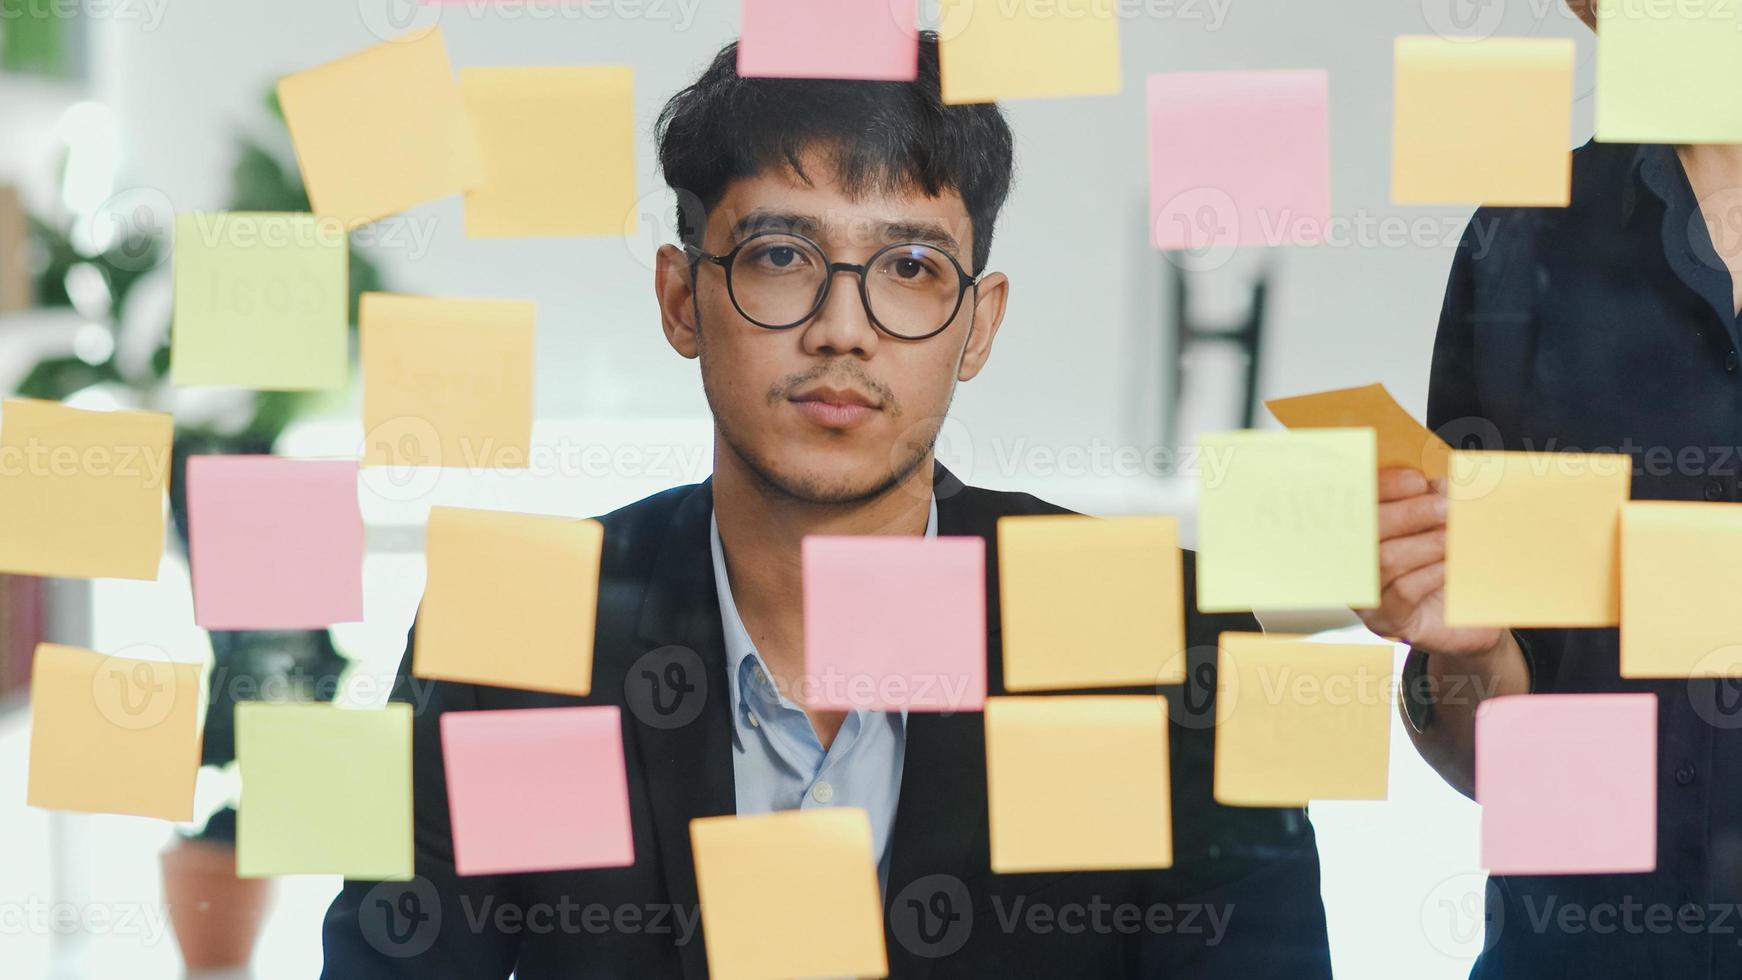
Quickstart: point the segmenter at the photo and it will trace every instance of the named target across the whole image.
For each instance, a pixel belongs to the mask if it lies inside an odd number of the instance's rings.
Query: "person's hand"
[[[1417,470],[1393,468],[1378,473],[1381,603],[1378,609],[1357,611],[1367,627],[1382,636],[1397,639],[1432,652],[1457,656],[1480,656],[1502,649],[1508,634],[1500,628],[1448,627],[1444,617],[1445,552],[1447,500],[1445,485],[1432,483]]]

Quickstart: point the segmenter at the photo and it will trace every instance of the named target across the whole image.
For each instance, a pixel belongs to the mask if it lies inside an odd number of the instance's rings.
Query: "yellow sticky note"
[[[1074,515],[1001,517],[997,525],[1004,686],[1017,691],[1182,683],[1185,678],[1182,569],[1175,517],[1146,516],[1103,519]]]
[[[76,578],[109,577],[155,581],[164,543],[164,496],[171,464],[172,418],[166,413],[123,411],[87,411],[41,400],[9,399],[0,405],[0,571],[31,575]]]
[[[1500,206],[1566,206],[1571,199],[1571,125],[1575,48],[1571,39],[1491,38],[1480,40],[1401,36],[1395,44],[1394,122],[1392,200],[1400,204],[1480,204]]]
[[[196,776],[200,763],[200,669],[198,665],[108,656],[90,650],[44,643],[36,648],[31,677],[31,728],[27,805],[51,809],[146,816],[176,821],[192,820]]]
[[[581,695],[589,694],[603,529],[598,521],[434,506],[427,525],[428,580],[414,639],[413,674],[418,677]]]
[[[1742,677],[1742,603],[1737,602],[1732,575],[1735,554],[1742,543],[1742,506],[1729,503],[1648,501],[1623,504],[1620,521],[1620,675],[1629,678]]]
[[[1390,644],[1337,644],[1310,642],[1303,637],[1223,632],[1219,641],[1217,715],[1214,756],[1214,798],[1222,804],[1244,806],[1305,806],[1310,800],[1383,800],[1387,798],[1394,662]]]
[[[632,68],[620,66],[467,69],[460,73],[460,84],[483,164],[483,181],[465,194],[465,226],[468,237],[623,235],[636,231],[635,142]]]
[[[998,873],[1163,868],[1172,864],[1171,808],[1166,700],[1156,696],[989,697],[985,715],[991,869]]]
[[[177,215],[174,245],[174,303],[171,352],[172,379],[178,385],[236,386],[264,390],[308,390],[340,388],[348,382],[348,245],[342,226],[308,214],[252,213],[189,213]]]
[[[1197,553],[1197,605],[1204,612],[1375,607],[1379,599],[1376,440],[1372,429],[1315,429],[1283,431],[1241,431],[1203,437],[1200,457],[1199,547]]]
[[[1117,17],[1113,5],[1101,0],[1051,0],[1045,3],[1010,3],[1006,0],[957,0],[944,6],[938,27],[942,101],[948,104],[979,103],[1021,98],[1118,94],[1121,88]]]
[[[395,702],[374,710],[340,708],[329,704],[244,702],[234,708],[235,745],[241,781],[237,834],[237,873],[241,878],[296,874],[337,874],[360,879],[405,880],[414,874],[411,750],[412,705]]]
[[[1265,401],[1266,405],[1281,423],[1291,429],[1346,428],[1373,428],[1376,436],[1377,465],[1380,469],[1399,467],[1419,470],[1432,480],[1446,477],[1449,447],[1441,438],[1408,413],[1380,383]]]
[[[844,807],[694,819],[690,826],[696,878],[710,976],[721,979],[814,976],[884,977],[888,973],[880,892],[868,815],[860,808]]]
[[[1742,7],[1726,1],[1671,3],[1650,0],[1604,0],[1596,5],[1599,22],[1597,56],[1595,130],[1598,141],[1624,143],[1742,143],[1742,102],[1726,96],[1742,86]]]
[[[524,470],[529,464],[533,409],[535,303],[528,301],[435,298],[366,292],[361,299],[359,314],[365,436],[364,466],[434,466]]]
[[[1596,627],[1616,625],[1619,617],[1618,548],[1620,510],[1630,495],[1631,457],[1624,454],[1539,453],[1453,451],[1451,458],[1446,543],[1445,619],[1451,626]]]
[[[405,35],[329,63],[279,79],[278,94],[313,210],[354,227],[475,186],[482,180],[479,154],[439,29],[433,27]]]

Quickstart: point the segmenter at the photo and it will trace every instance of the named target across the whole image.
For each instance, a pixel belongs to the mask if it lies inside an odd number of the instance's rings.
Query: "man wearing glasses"
[[[848,805],[868,812],[884,899],[892,976],[1329,976],[1315,840],[1301,809],[1221,808],[1210,798],[1215,646],[1222,629],[1256,630],[1252,616],[1196,614],[1190,560],[1185,562],[1192,689],[1171,704],[1174,867],[1164,871],[999,875],[990,872],[982,715],[808,710],[789,695],[802,681],[800,542],[808,535],[979,535],[986,540],[989,693],[1002,694],[995,525],[1001,516],[1065,512],[1031,496],[967,488],[933,459],[933,445],[956,388],[986,366],[1010,292],[1006,275],[985,271],[995,220],[1011,185],[1013,137],[995,105],[945,106],[940,102],[936,35],[924,34],[915,83],[739,79],[729,44],[697,81],[668,102],[659,120],[661,167],[678,195],[681,245],[660,249],[655,284],[667,343],[697,364],[715,423],[715,473],[706,483],[669,490],[606,516],[592,696],[582,699],[441,682],[415,721],[417,876],[413,883],[347,882],[324,927],[328,977],[702,977],[707,971],[688,828],[694,817]],[[439,734],[442,711],[579,704],[622,704],[637,862],[631,868],[463,878],[455,875]],[[536,911],[593,906],[669,910],[666,928],[593,928]],[[440,924],[408,942],[406,921],[422,915]],[[658,706],[637,701],[649,675],[661,681]]]

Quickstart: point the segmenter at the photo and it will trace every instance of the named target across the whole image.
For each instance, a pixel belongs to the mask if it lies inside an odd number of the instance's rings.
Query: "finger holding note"
[[[1439,652],[1451,654],[1479,654],[1499,647],[1505,631],[1491,627],[1465,628],[1447,627],[1444,614],[1447,494],[1443,482],[1431,482],[1418,470],[1392,467],[1378,471],[1381,603],[1377,609],[1358,611],[1366,625],[1376,633]]]

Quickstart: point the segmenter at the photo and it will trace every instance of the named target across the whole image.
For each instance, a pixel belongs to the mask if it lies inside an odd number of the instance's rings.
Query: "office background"
[[[275,78],[355,51],[418,25],[441,24],[454,65],[632,64],[635,78],[640,227],[618,238],[487,241],[464,237],[458,198],[418,208],[363,230],[357,241],[393,291],[538,301],[535,474],[444,475],[416,485],[382,485],[364,499],[371,553],[365,569],[369,624],[334,629],[350,666],[340,698],[362,704],[384,699],[423,580],[417,528],[430,503],[479,503],[582,516],[706,475],[708,424],[694,364],[672,354],[659,332],[649,264],[656,245],[676,239],[650,141],[654,114],[738,30],[737,0],[594,0],[589,6],[458,3],[421,7],[391,0],[245,5],[223,0],[114,0],[64,24],[61,65],[48,75],[0,71],[0,183],[16,186],[29,212],[97,234],[117,220],[153,234],[170,212],[225,208],[240,135],[290,158],[288,143],[263,104]],[[1469,209],[1390,205],[1392,39],[1403,34],[1569,36],[1580,43],[1573,130],[1580,141],[1591,131],[1591,36],[1554,0],[1414,0],[1392,4],[1305,4],[1276,0],[1119,0],[1124,92],[1117,97],[1006,103],[1018,143],[1017,183],[996,235],[991,265],[1012,277],[1011,305],[988,371],[959,390],[939,455],[973,483],[1028,490],[1092,513],[1191,512],[1194,433],[1233,427],[1244,368],[1234,349],[1193,349],[1186,393],[1171,392],[1170,259],[1148,248],[1143,78],[1154,71],[1321,67],[1330,69],[1334,221],[1326,244],[1188,259],[1196,317],[1237,320],[1258,274],[1271,277],[1258,394],[1267,397],[1380,381],[1419,415],[1444,278]],[[137,818],[49,814],[22,806],[29,715],[16,703],[0,714],[0,825],[9,856],[0,871],[0,960],[15,977],[178,977],[180,959],[164,918],[157,856],[174,828]],[[1476,810],[1426,768],[1394,730],[1391,801],[1316,805],[1334,961],[1340,976],[1462,977],[1481,943],[1481,874],[1476,867]],[[159,583],[53,584],[52,637],[113,652],[141,643],[193,661],[206,656],[180,559],[167,560]],[[338,881],[315,876],[275,884],[252,975],[302,978],[319,969],[318,923]],[[31,365],[65,345],[94,342],[77,324],[103,318],[102,297],[69,281],[78,309],[0,314],[0,392],[10,393]],[[290,455],[353,455],[361,439],[355,389],[303,415],[276,448]],[[137,316],[168,323],[168,262],[143,279],[129,306]],[[228,406],[209,392],[155,406],[222,416]],[[228,792],[224,773],[202,772],[200,796],[209,808]],[[93,389],[74,404],[122,405],[125,395]]]

